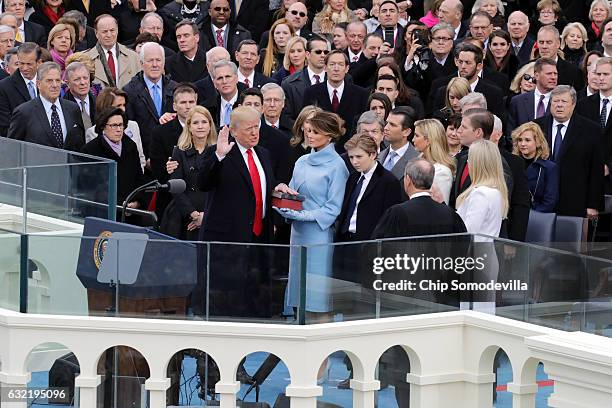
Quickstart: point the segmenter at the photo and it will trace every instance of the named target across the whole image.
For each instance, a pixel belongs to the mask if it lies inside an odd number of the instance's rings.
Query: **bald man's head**
[[[457,28],[461,23],[463,12],[463,4],[458,0],[444,0],[441,4],[439,10],[439,17],[441,21],[450,24],[453,28]]]
[[[521,11],[514,11],[508,18],[508,30],[512,38],[513,42],[517,43],[521,43],[526,36],[530,27],[529,20],[527,15]]]

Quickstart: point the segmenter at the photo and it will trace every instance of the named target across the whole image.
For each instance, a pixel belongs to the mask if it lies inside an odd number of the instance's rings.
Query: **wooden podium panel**
[[[181,316],[186,315],[189,297],[146,298],[131,298],[119,296],[119,316],[148,317],[158,318],[170,315]],[[95,289],[87,289],[89,314],[93,316],[108,316],[108,308],[114,306],[112,293]]]

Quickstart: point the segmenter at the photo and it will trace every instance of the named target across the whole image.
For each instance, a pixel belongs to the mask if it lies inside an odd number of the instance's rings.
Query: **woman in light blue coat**
[[[276,209],[283,217],[292,222],[290,243],[297,246],[302,245],[308,246],[306,260],[307,271],[306,282],[306,311],[322,313],[330,311],[330,300],[332,257],[333,248],[329,245],[333,242],[335,221],[340,214],[346,181],[349,174],[345,163],[335,150],[333,142],[341,137],[344,132],[342,121],[336,114],[323,111],[316,113],[304,123],[305,138],[312,152],[299,158],[295,166],[289,186],[280,183],[276,190],[292,194],[298,193],[305,196],[302,210]],[[290,264],[286,303],[290,306],[299,307],[300,259],[300,247],[291,247],[290,252]]]

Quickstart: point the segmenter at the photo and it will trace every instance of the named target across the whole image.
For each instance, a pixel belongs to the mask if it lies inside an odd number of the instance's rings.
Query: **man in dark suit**
[[[232,23],[235,23],[246,30],[255,41],[258,42],[262,35],[269,27],[270,16],[269,3],[267,0],[230,0]],[[240,42],[239,40],[236,44]]]
[[[279,131],[289,140],[292,136],[293,121],[283,113],[283,111],[285,100],[285,95],[283,89],[276,83],[265,84],[261,91],[263,98],[263,112],[264,122],[269,126]]]
[[[47,35],[43,26],[26,20],[24,19],[26,8],[25,6],[26,0],[7,0],[5,3],[5,11],[13,14],[17,19],[17,24],[18,30],[16,34],[16,41],[21,43],[26,42],[33,42],[42,47],[47,47]]]
[[[556,61],[556,63],[558,74],[558,85],[568,85],[573,86],[575,90],[581,90],[584,86],[584,80],[582,72],[575,66],[559,57],[558,58],[558,53],[560,46],[560,36],[558,30],[552,25],[550,26],[544,26],[538,31],[537,40],[538,49],[540,57],[549,58]]]
[[[295,34],[300,36],[308,41],[318,36],[304,26],[308,23],[308,9],[304,3],[297,1],[288,8],[285,14],[285,18],[288,21],[289,25],[293,27]],[[263,49],[267,47],[269,38],[269,30],[263,33],[259,42],[259,47]]]
[[[79,151],[85,145],[84,128],[80,110],[74,102],[59,98],[61,87],[61,68],[55,62],[48,62],[40,65],[37,74],[37,83],[40,96],[15,108],[8,132],[10,138],[68,150]]]
[[[559,199],[556,212],[560,215],[595,218],[603,207],[604,189],[604,150],[601,135],[601,127],[595,122],[589,120],[574,112],[577,100],[576,93],[574,89],[566,85],[558,85],[552,93],[550,114],[536,120],[547,138],[551,153],[550,159],[556,162],[559,169]]]
[[[250,39],[246,40],[243,40],[238,46],[235,56],[235,58],[238,64],[238,81],[244,84],[246,88],[252,88],[250,87],[260,88],[265,84],[273,82],[270,78],[264,75],[260,72],[255,71],[255,68],[260,60],[258,47],[255,41]]]
[[[164,34],[162,38],[162,43],[173,49],[178,50],[178,45],[173,35],[175,31],[175,26],[184,19],[188,19],[194,22],[200,31],[202,29],[204,20],[208,14],[209,1],[195,0],[196,7],[183,7],[183,0],[176,0],[170,2],[157,10],[164,21]]]
[[[231,56],[234,55],[240,42],[246,39],[251,39],[251,34],[247,29],[240,25],[230,21],[230,6],[228,0],[213,0],[210,4],[209,13],[209,17],[204,20],[200,38],[200,45],[204,50],[208,50],[215,46],[219,46],[227,49]]]
[[[530,25],[528,16],[521,11],[514,11],[509,15],[507,24],[509,33],[511,37],[513,52],[517,56],[520,65],[523,65],[530,61],[531,57],[531,52],[536,41],[528,34]]]
[[[465,43],[455,49],[455,55],[459,76],[467,79],[473,92],[479,92],[483,94],[487,100],[488,108],[491,112],[502,118],[504,117],[504,94],[501,89],[484,78],[483,71],[483,51],[475,45]],[[433,109],[439,109],[443,107],[446,86],[451,79],[457,75],[453,75],[448,77],[435,80],[432,84]],[[483,77],[479,78],[479,74]]]
[[[610,110],[612,110],[612,79],[612,58],[608,57],[604,57],[599,59],[596,64],[595,73],[598,79],[599,89],[597,93],[578,101],[576,108],[576,112],[581,115],[600,125],[602,137],[601,146],[604,150],[606,189],[606,194],[612,194],[612,181],[610,175],[610,168],[612,168],[612,123],[609,119]]]
[[[466,22],[462,21],[464,6],[460,0],[445,0],[440,4],[439,15],[440,21],[451,25],[455,33],[452,40],[457,41],[462,40],[466,35],[468,31],[468,26]]]
[[[327,55],[325,62],[326,66],[327,80],[323,83],[312,86],[304,91],[304,105],[312,104],[317,105],[321,108],[338,114],[345,122],[346,133],[342,136],[336,144],[336,150],[340,152],[344,151],[344,144],[353,134],[354,124],[358,116],[367,109],[367,102],[369,94],[367,90],[347,82],[345,80],[349,67],[348,57],[341,50],[334,50]]]
[[[96,18],[103,14],[110,14],[112,9],[110,1],[82,0],[73,0],[70,4],[72,9],[77,10],[83,13],[87,18],[88,26],[93,27]]]
[[[175,89],[173,93],[173,109],[176,113],[176,117],[172,120],[164,124],[153,127],[149,152],[150,152],[150,166],[153,177],[161,183],[167,182],[170,177],[166,168],[166,163],[173,155],[173,151],[183,130],[183,127],[187,120],[188,115],[191,109],[196,105],[197,99],[197,94],[194,87],[188,84],[179,84]],[[164,211],[172,198],[170,194],[166,192],[158,192],[155,211],[161,221]]]
[[[408,162],[405,171],[403,186],[410,200],[393,206],[385,213],[374,230],[372,238],[377,239],[426,235],[461,233],[466,232],[466,228],[460,216],[451,208],[444,204],[438,203],[431,198],[430,190],[432,186],[435,171],[433,164],[422,158],[415,158]]]
[[[510,135],[513,130],[523,124],[543,116],[549,111],[550,93],[557,85],[558,74],[555,61],[547,58],[540,58],[535,62],[534,71],[534,75],[536,82],[536,90],[517,95],[511,100],[507,118],[507,134]]]
[[[95,108],[95,97],[91,90],[91,81],[90,72],[86,65],[80,62],[76,61],[71,63],[66,67],[65,76],[68,87],[68,91],[64,95],[64,99],[75,102],[79,107],[85,129],[89,128],[95,124],[96,115]]]
[[[399,23],[399,8],[396,2],[392,0],[383,0],[380,5],[378,20],[379,20],[380,24],[374,32],[381,36],[385,43],[389,44],[393,48],[397,47],[404,39],[404,28]]]
[[[409,161],[419,155],[410,142],[414,131],[415,113],[414,109],[407,107],[397,107],[392,110],[388,117],[383,131],[384,140],[390,145],[379,153],[378,159],[385,169],[389,170],[400,182],[404,176],[404,168]],[[403,199],[407,199],[404,193],[403,186],[400,190]]]
[[[177,83],[169,79],[164,73],[164,66],[165,62],[163,48],[158,43],[145,43],[141,51],[141,64],[143,71],[139,72],[123,89],[128,95],[128,103],[126,109],[126,113],[129,119],[137,122],[140,129],[144,154],[148,159],[152,130],[159,122],[160,117],[165,113],[172,110],[172,99]]]
[[[11,76],[0,81],[0,136],[6,136],[14,109],[23,103],[36,98],[37,94],[36,85],[36,75],[37,69],[40,63],[41,53],[40,47],[34,43],[24,43],[19,46],[18,53],[18,63],[19,69],[12,74]]]
[[[238,69],[233,62],[226,60],[222,60],[213,65],[211,73],[213,79],[213,83],[216,91],[210,94],[203,104],[208,109],[212,116],[216,127],[220,129],[230,123],[230,115],[238,99],[240,93],[245,89],[244,85],[238,82]]]
[[[326,77],[325,68],[325,59],[330,50],[330,44],[324,39],[315,37],[307,43],[307,53],[308,65],[301,71],[295,73],[284,79],[281,85],[285,93],[286,98],[285,102],[284,113],[294,121],[301,111],[304,105],[304,91],[314,85],[324,82]]]
[[[230,127],[224,127],[220,132],[217,144],[206,149],[199,159],[199,170],[198,183],[201,190],[212,192],[212,198],[201,228],[201,240],[206,241],[261,243],[270,242],[272,235],[272,221],[271,194],[276,184],[267,149],[258,146],[259,140],[260,114],[254,108],[242,106],[232,110]],[[269,308],[269,303],[258,302],[264,288],[261,281],[260,264],[262,259],[260,251],[242,246],[226,246],[222,248],[218,246],[210,252],[210,290],[212,315],[249,316],[266,314],[265,308]],[[230,130],[235,141],[230,141],[229,136]]]
[[[177,24],[175,31],[179,52],[166,58],[166,73],[170,75],[173,80],[177,82],[195,82],[206,77],[206,58],[205,53],[199,46],[200,37],[198,26],[193,22],[189,20],[185,20]]]
[[[222,47],[214,47],[206,52],[206,63],[207,73],[204,78],[194,83],[198,93],[198,104],[203,105],[206,100],[210,97],[210,95],[216,93],[211,74],[214,64],[222,60],[230,61],[230,55],[226,49]]]

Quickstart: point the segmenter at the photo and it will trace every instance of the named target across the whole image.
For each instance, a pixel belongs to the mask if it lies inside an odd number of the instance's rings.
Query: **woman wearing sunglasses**
[[[510,90],[513,96],[523,93],[533,91],[536,86],[536,81],[534,75],[534,68],[535,62],[531,62],[526,64],[519,69],[513,79],[510,86]],[[508,98],[509,101],[512,98]]]

